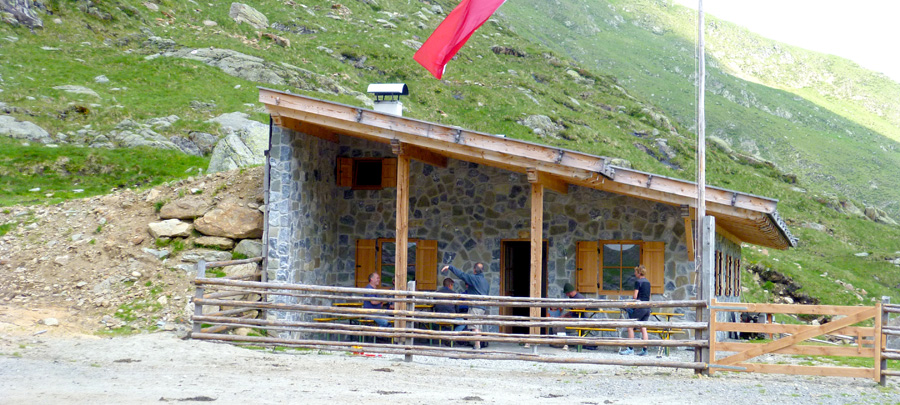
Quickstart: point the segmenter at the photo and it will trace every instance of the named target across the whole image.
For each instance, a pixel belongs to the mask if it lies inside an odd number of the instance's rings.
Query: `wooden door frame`
[[[514,238],[510,239],[501,239],[500,244],[500,257],[499,268],[500,272],[499,279],[499,289],[498,291],[501,295],[505,293],[506,281],[504,276],[505,272],[506,255],[504,247],[505,243],[510,242],[530,242],[531,238]],[[543,247],[546,247],[547,254],[542,255],[542,269],[547,268],[549,263],[549,242],[546,238],[542,239]],[[547,272],[547,277],[543,277],[542,282],[542,295],[547,295],[547,286],[549,273],[549,269]],[[500,307],[499,311],[500,315],[510,315],[510,307]],[[501,326],[501,332],[508,334],[512,327],[506,326]]]

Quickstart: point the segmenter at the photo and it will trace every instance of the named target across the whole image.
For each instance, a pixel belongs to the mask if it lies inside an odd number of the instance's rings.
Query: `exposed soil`
[[[147,224],[158,221],[157,208],[161,203],[189,194],[208,196],[216,203],[230,201],[243,205],[260,202],[262,197],[262,167],[190,178],[143,191],[121,190],[108,195],[68,201],[52,206],[16,206],[0,209],[0,225],[12,223],[18,224],[0,240],[0,333],[31,334],[45,330],[52,335],[106,332],[110,333],[162,329],[187,329],[186,315],[193,289],[190,283],[192,263],[179,261],[179,255],[161,260],[143,249],[160,249],[149,234]],[[57,319],[59,326],[43,325],[48,318]],[[189,250],[192,244],[188,240],[183,243]]]

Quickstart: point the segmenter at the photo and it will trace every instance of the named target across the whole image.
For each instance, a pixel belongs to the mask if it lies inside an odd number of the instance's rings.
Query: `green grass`
[[[39,144],[24,145],[21,141],[0,137],[0,206],[43,204],[53,204],[67,199],[106,194],[115,189],[148,187],[184,177],[187,169],[208,166],[208,159],[190,156],[177,152],[145,148],[112,150],[61,146],[57,148],[49,148]],[[41,190],[29,191],[37,188]]]
[[[142,120],[174,114],[182,118],[161,134],[172,137],[196,130],[222,135],[205,120],[225,112],[241,111],[264,123],[268,119],[258,110],[256,83],[233,77],[200,62],[164,57],[146,59],[154,50],[143,47],[146,29],[183,47],[231,49],[275,63],[291,64],[321,75],[306,83],[261,85],[352,105],[362,105],[352,94],[313,91],[336,84],[361,93],[370,82],[406,82],[413,92],[403,100],[407,116],[631,161],[636,169],[691,180],[695,171],[693,59],[693,15],[682,8],[648,0],[508,2],[494,18],[477,31],[448,67],[443,81],[435,80],[412,60],[413,50],[400,42],[406,39],[424,40],[443,18],[435,15],[418,25],[422,2],[383,0],[376,7],[359,2],[341,3],[353,13],[345,21],[327,18],[333,2],[322,0],[303,2],[308,8],[287,6],[281,1],[249,1],[273,23],[298,23],[319,32],[305,35],[267,30],[290,39],[292,48],[282,48],[256,36],[255,29],[228,18],[229,3],[194,3],[165,0],[156,2],[176,19],[164,24],[138,0],[96,3],[114,18],[104,22],[78,11],[71,2],[51,3],[62,24],[48,23],[36,33],[0,25],[0,34],[18,36],[17,42],[0,41],[0,54],[12,63],[0,64],[4,102],[20,109],[12,115],[32,121],[52,133],[74,133],[88,125],[102,133],[125,119]],[[706,133],[730,140],[735,151],[760,154],[776,163],[777,168],[742,163],[716,148],[709,148],[706,167],[709,184],[779,199],[779,210],[802,245],[784,252],[745,247],[744,264],[759,263],[795,278],[806,291],[826,304],[871,305],[871,299],[886,295],[899,299],[900,270],[885,261],[900,250],[900,229],[840,215],[817,201],[829,196],[880,205],[889,212],[900,213],[900,156],[894,151],[900,132],[896,86],[838,59],[784,47],[805,64],[758,63],[759,73],[752,81],[731,74],[749,68],[726,52],[776,48],[774,44],[717,20],[717,35],[710,38]],[[65,199],[104,194],[115,188],[146,187],[185,177],[189,168],[206,168],[208,160],[165,151],[29,146],[4,138],[0,140],[0,205],[56,203]],[[532,113],[546,115],[564,128],[557,139],[536,135],[518,122]],[[833,86],[825,81],[806,87],[776,86],[777,79],[793,80],[824,65],[835,74]],[[653,148],[654,138],[664,138],[677,153],[674,170],[636,148],[635,142]],[[745,274],[743,300],[766,302],[773,298]],[[66,84],[90,86],[100,97],[78,96],[51,89]],[[492,45],[509,46],[528,55],[520,57],[492,53]],[[833,280],[843,280],[866,292],[861,300]],[[869,97],[857,102],[834,91],[842,87]],[[804,222],[822,224],[831,231],[825,233],[801,227]],[[396,30],[371,25],[376,18],[390,19]],[[188,107],[193,100],[216,105],[207,111]],[[8,220],[0,226],[0,236],[18,225]],[[778,107],[793,113],[790,119],[773,114]],[[874,114],[866,100],[885,109],[882,115]],[[111,82],[95,84],[93,78],[104,73]],[[667,116],[675,132],[653,117]],[[448,13],[457,3],[437,0]],[[206,19],[219,23],[215,28],[201,28]],[[866,259],[853,256],[860,251],[872,252]],[[330,54],[317,49],[321,45],[334,51]],[[155,203],[157,213],[166,202]]]

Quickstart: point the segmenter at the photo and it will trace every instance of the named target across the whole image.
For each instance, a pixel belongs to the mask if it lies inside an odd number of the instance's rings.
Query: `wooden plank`
[[[882,302],[877,302],[875,308],[876,312],[874,329],[877,333],[874,333],[873,351],[874,367],[872,378],[883,386],[887,383],[881,373],[882,369],[886,367],[886,362],[882,358],[882,353],[884,349],[884,336],[881,332],[883,326],[883,322],[887,320],[887,314],[882,311]]]
[[[392,151],[396,156],[405,155],[411,158],[428,164],[437,167],[445,168],[448,164],[448,158],[430,150],[407,143],[403,143],[396,139],[392,139],[391,142]]]
[[[818,376],[829,376],[859,378],[871,378],[872,368],[844,367],[808,366],[772,364],[752,363],[738,363],[737,366],[746,368],[746,372],[752,372],[774,374],[805,375]],[[733,370],[724,370],[728,372]]]
[[[733,332],[739,332],[762,333],[770,334],[775,333],[784,333],[795,334],[817,327],[813,325],[772,324],[750,323],[724,322],[716,322],[714,327],[716,331]],[[834,335],[844,335],[855,336],[859,335],[872,336],[874,332],[874,327],[859,327],[849,326],[830,333]]]
[[[378,264],[377,255],[376,240],[372,239],[360,239],[356,241],[356,260],[355,264],[356,270],[355,282],[356,287],[361,288],[365,287],[368,283],[368,278],[371,273],[376,272],[380,273],[380,267]]]
[[[859,307],[828,305],[812,305],[790,304],[772,304],[750,303],[719,303],[719,307],[730,306],[736,307],[735,311],[746,312],[756,312],[780,314],[801,314],[824,315],[848,315],[858,313],[861,308],[874,309],[874,307]]]
[[[541,298],[542,288],[542,251],[543,245],[542,241],[543,219],[543,184],[539,183],[531,183],[531,230],[530,234],[531,238],[530,242],[531,246],[530,291],[530,297],[535,298]],[[530,309],[530,316],[535,317],[540,317],[540,308],[532,306]],[[530,327],[530,335],[540,335],[540,327]]]
[[[685,241],[687,249],[687,257],[691,258],[695,258],[694,251],[694,245],[693,224],[693,220],[689,217],[684,217],[685,237]]]
[[[716,233],[722,236],[726,239],[738,245],[740,245],[743,241],[729,231],[722,225],[717,223],[716,226]]]
[[[527,168],[526,170],[527,178],[530,183],[539,183],[548,189],[564,195],[568,193],[568,183],[558,177],[539,171],[533,168]]]
[[[437,289],[438,255],[437,240],[418,240],[416,248],[416,277],[417,289],[423,291],[433,291]]]
[[[875,316],[875,307],[867,307],[862,309],[839,320],[827,323],[782,339],[758,346],[730,356],[714,362],[717,364],[724,365],[730,365],[747,360],[765,353],[769,353],[803,341],[816,336],[827,334],[844,327],[857,323]]]
[[[804,345],[796,345],[774,351],[772,353],[796,355],[835,356],[860,357],[873,357],[875,350],[871,348],[863,348],[860,350],[855,346],[826,346]],[[716,350],[726,352],[741,352],[762,344],[760,343],[718,342],[716,345]]]
[[[279,126],[312,136],[334,143],[339,143],[339,136],[333,131],[328,128],[310,123],[305,123],[289,117],[280,117],[281,124]]]

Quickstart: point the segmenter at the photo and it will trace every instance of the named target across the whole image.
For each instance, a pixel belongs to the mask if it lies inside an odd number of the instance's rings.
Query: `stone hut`
[[[259,97],[272,117],[270,145],[266,166],[265,278],[272,282],[363,287],[370,273],[381,272],[383,287],[406,286],[408,280],[415,280],[417,290],[434,290],[440,285],[438,267],[447,263],[469,272],[476,262],[483,262],[493,295],[560,297],[567,281],[588,297],[613,298],[632,295],[633,268],[640,263],[648,267],[654,300],[695,299],[693,230],[696,183],[609,165],[606,158],[305,97],[262,88]],[[707,214],[715,217],[714,292],[721,301],[740,299],[741,242],[784,250],[797,243],[778,214],[775,199],[707,186]],[[273,313],[268,316],[278,318],[286,314]]]

